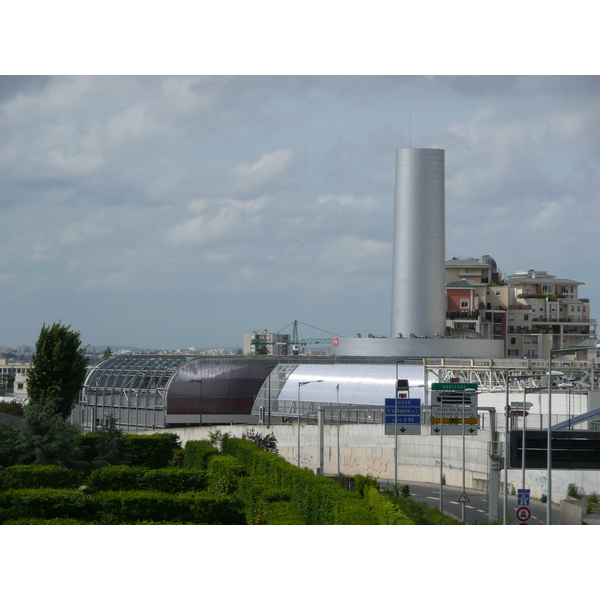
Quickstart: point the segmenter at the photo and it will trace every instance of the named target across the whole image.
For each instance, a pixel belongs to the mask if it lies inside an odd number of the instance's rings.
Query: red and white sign
[[[334,337],[333,340],[333,346],[338,346],[339,344],[339,339],[338,337]]]
[[[529,520],[531,516],[531,512],[529,508],[524,506],[523,507],[519,507],[516,511],[516,515],[519,521],[524,522]]]

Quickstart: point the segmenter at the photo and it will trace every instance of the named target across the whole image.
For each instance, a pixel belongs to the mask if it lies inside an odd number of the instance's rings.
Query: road
[[[488,522],[489,502],[487,493],[474,490],[465,490],[468,500],[465,504],[465,520],[467,524],[484,523]],[[408,482],[401,482],[400,486],[408,483],[411,496],[414,500],[422,502],[439,509],[440,489],[439,485]],[[462,494],[462,488],[444,485],[443,490],[443,512],[457,519],[462,521],[462,507],[459,499]],[[545,525],[547,520],[547,505],[537,500],[532,499],[529,508],[531,512],[531,518],[526,522],[530,525]],[[516,511],[518,507],[517,496],[508,495],[508,504],[509,524],[518,525],[519,521],[516,517]],[[553,506],[552,515],[552,525],[559,524],[559,509]],[[502,515],[504,499],[501,493],[498,502],[498,508],[499,516]],[[384,487],[391,488],[393,484],[387,481],[381,481]]]

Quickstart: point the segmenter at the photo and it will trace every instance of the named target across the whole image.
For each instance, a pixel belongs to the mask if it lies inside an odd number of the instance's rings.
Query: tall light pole
[[[532,377],[532,375],[510,375],[511,369],[509,369],[506,379],[506,396],[505,419],[505,433],[504,456],[504,479],[503,498],[504,502],[503,507],[503,525],[507,525],[508,497],[508,459],[509,455],[508,451],[509,439],[509,423],[510,407],[509,400],[510,382],[515,381],[528,379]]]
[[[552,438],[551,434],[552,428],[551,420],[552,410],[552,374],[553,376],[552,364],[553,358],[566,355],[573,354],[579,351],[590,350],[594,350],[600,346],[600,344],[596,344],[595,346],[579,347],[564,349],[550,350],[549,359],[548,388],[548,413],[547,446],[547,525],[551,525],[552,515],[551,511],[552,493],[552,458],[551,454],[552,448]]]
[[[298,445],[297,452],[298,450],[297,462],[297,466],[300,467],[300,454],[301,447],[300,424],[300,419],[301,415],[300,408],[300,390],[302,386],[312,383],[316,383],[323,382],[323,380],[314,380],[312,381],[298,382],[298,439],[297,443]]]
[[[203,424],[202,414],[203,412],[203,385],[202,387],[203,380],[201,379],[193,379],[195,380],[190,380],[190,382],[200,383],[200,408],[199,425],[202,426]]]
[[[268,410],[267,425],[267,429],[270,429],[271,423],[271,380],[272,370],[277,366],[275,365],[271,365],[270,367],[269,365],[268,387]]]
[[[341,412],[339,406],[339,382],[336,386],[336,402],[338,406],[338,412],[337,410],[338,415],[337,438],[337,475],[339,478],[340,474],[340,420]]]

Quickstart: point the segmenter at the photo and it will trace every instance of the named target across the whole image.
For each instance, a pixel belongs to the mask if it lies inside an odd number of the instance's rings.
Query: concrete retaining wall
[[[394,479],[394,436],[383,435],[383,425],[341,425],[339,430],[340,448],[340,472],[345,475],[370,475],[383,479]],[[398,482],[440,483],[440,436],[430,436],[425,425],[420,436],[398,436]],[[487,491],[489,464],[488,454],[489,430],[481,429],[477,436],[466,436],[465,484],[467,488]],[[600,493],[600,472],[552,470],[552,498],[556,502],[566,498],[569,484],[574,483],[582,494]],[[462,436],[446,436],[443,442],[443,460],[446,485],[462,487]],[[252,425],[254,429],[263,434],[273,432],[276,437],[280,454],[291,463],[298,464],[298,430],[296,425],[274,425],[269,431],[266,426]],[[218,429],[239,438],[248,428],[247,424],[230,426],[174,428],[165,431],[178,434],[183,445],[190,440],[208,439],[208,435]],[[318,429],[316,425],[301,425],[301,443],[300,466],[312,469],[317,469],[317,443]],[[326,474],[337,475],[337,425],[325,425],[325,435],[324,470]],[[539,498],[547,492],[547,471],[526,471],[525,487],[530,489],[532,498]],[[511,493],[522,487],[521,470],[509,470],[508,482]],[[503,489],[503,472],[500,478],[500,491]],[[147,431],[140,434],[153,434],[157,431]]]

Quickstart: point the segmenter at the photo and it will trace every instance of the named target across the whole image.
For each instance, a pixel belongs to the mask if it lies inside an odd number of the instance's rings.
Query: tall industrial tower
[[[446,332],[445,261],[445,155],[442,149],[409,148],[396,150],[396,163],[392,289],[391,338],[416,336],[433,338]]]

